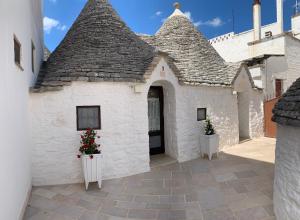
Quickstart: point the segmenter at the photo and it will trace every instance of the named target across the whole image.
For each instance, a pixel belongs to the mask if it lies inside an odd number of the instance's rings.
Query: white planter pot
[[[214,154],[216,153],[218,157],[219,149],[219,135],[217,134],[213,135],[201,135],[200,140],[200,147],[201,157],[204,157],[205,154],[208,155],[209,160],[211,160],[213,155]]]
[[[94,154],[93,157],[93,159],[90,158],[90,155],[83,155],[82,158],[82,166],[84,175],[86,191],[88,188],[88,186],[90,182],[98,182],[99,189],[100,187],[101,189],[102,181],[102,154]]]

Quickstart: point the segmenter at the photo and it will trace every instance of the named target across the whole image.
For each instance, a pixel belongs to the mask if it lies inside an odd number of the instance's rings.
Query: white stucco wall
[[[292,37],[286,37],[286,56],[287,60],[288,68],[286,72],[286,77],[287,79],[284,87],[285,89],[285,91],[300,77],[300,52],[299,54],[300,48],[300,40],[291,38]]]
[[[241,130],[239,131],[241,132],[240,136],[246,138],[244,137],[255,138],[260,137],[264,135],[264,117],[263,102],[264,98],[263,91],[257,89],[253,89],[251,84],[249,80],[249,76],[246,69],[242,68],[241,72],[235,81],[234,85],[234,89],[240,97],[239,112],[239,122]]]
[[[277,219],[282,220],[296,220],[300,219],[300,178],[299,180],[300,172],[300,128],[278,125],[277,135],[276,152],[275,170],[274,191],[274,209]]]
[[[298,15],[293,16],[291,20],[291,28],[292,32],[296,38],[300,39],[300,14],[296,14]]]
[[[145,84],[118,83],[102,82],[95,83],[79,82],[73,82],[71,86],[65,87],[63,91],[56,92],[36,93],[31,94],[31,110],[32,114],[34,150],[33,157],[33,181],[34,185],[60,184],[82,182],[82,176],[80,162],[76,157],[79,144],[79,134],[76,130],[76,106],[83,105],[100,105],[102,118],[101,143],[103,147],[104,161],[104,178],[107,179],[135,174],[149,170],[149,150],[147,97],[150,86],[156,85],[163,86],[164,96],[165,136],[166,153],[180,161],[190,160],[199,157],[200,135],[203,131],[203,122],[197,122],[197,108],[208,108],[208,114],[220,135],[221,148],[238,143],[237,97],[230,88],[199,86],[186,86],[179,85],[178,80],[166,63],[162,58]],[[165,70],[161,71],[163,65]]]
[[[13,220],[20,219],[31,187],[31,153],[29,127],[30,122],[28,118],[29,87],[34,80],[38,71],[43,52],[43,38],[41,2],[38,0],[11,0],[7,1],[0,1],[0,25],[1,29],[0,40],[0,71],[1,75],[0,86],[0,99],[1,103],[0,126],[0,134],[1,142],[0,147],[2,155],[0,162],[0,173],[3,175],[0,183],[1,190],[0,205],[0,219]],[[22,72],[14,63],[14,45],[13,41],[14,33],[22,45],[22,53],[21,64],[24,69]],[[35,65],[36,73],[33,74],[31,68],[31,41],[35,42],[36,56]]]

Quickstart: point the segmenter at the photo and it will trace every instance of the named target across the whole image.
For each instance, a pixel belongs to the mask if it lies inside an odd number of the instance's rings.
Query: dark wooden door
[[[280,97],[282,95],[283,85],[283,81],[279,79],[276,79],[275,83],[275,87],[276,97]]]
[[[264,102],[264,118],[265,124],[264,122],[265,135],[266,137],[275,138],[277,133],[277,124],[271,120],[273,115],[272,111],[276,103],[278,102],[279,98],[278,96],[277,98],[267,101]]]
[[[151,87],[148,94],[148,108],[149,130],[149,142],[150,154],[152,155],[165,153],[164,138],[164,125],[163,104],[164,104],[163,99],[163,88],[161,87]]]

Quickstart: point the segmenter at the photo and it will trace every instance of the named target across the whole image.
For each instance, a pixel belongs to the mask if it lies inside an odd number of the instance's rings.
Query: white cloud
[[[184,11],[184,15],[197,27],[202,26],[219,27],[225,24],[225,23],[221,18],[217,17],[214,18],[210,20],[204,21],[204,22],[200,20],[198,21],[194,21],[193,16],[192,18],[192,13],[190,11],[186,11],[185,13]],[[167,18],[164,18],[160,21],[165,22]]]
[[[192,17],[192,15],[190,11],[186,11],[185,13],[184,11],[184,15],[192,22],[193,22],[193,24],[197,27],[201,25],[202,25],[203,22],[199,21],[196,21],[196,23]]]
[[[59,23],[60,23],[59,21],[48,17],[44,17],[43,21],[44,25],[44,30],[46,33],[50,33],[52,29],[58,27]]]
[[[211,20],[206,21],[199,25],[205,25],[213,27],[218,27],[222,26],[225,22],[223,22],[221,18],[218,17],[214,18]]]
[[[66,25],[62,25],[58,20],[52,18],[46,17],[44,17],[43,20],[44,27],[44,31],[48,34],[50,34],[53,28],[54,28],[61,31],[65,31],[67,28],[67,26]]]
[[[206,25],[204,26],[218,27],[222,26],[225,22],[223,22],[221,18],[217,17],[210,20],[204,21],[204,22],[200,20],[201,21],[194,21],[194,18],[193,20],[192,15],[190,11],[186,11],[188,12],[184,12],[184,13],[186,16],[196,27],[202,26]]]
[[[58,28],[59,30],[64,31],[68,28],[67,27],[66,25],[59,25]]]
[[[162,11],[158,11],[154,14],[157,16],[158,16],[162,15]]]

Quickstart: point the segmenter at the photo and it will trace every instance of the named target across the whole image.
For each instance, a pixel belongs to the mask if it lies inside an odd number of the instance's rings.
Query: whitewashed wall
[[[296,220],[300,219],[300,178],[299,180],[300,172],[300,128],[278,125],[277,135],[276,152],[275,170],[274,193],[274,209],[276,216],[278,220]]]
[[[7,1],[0,1],[0,25],[1,29],[0,38],[0,71],[1,75],[0,86],[0,100],[1,104],[0,125],[0,134],[1,142],[0,147],[2,156],[0,162],[0,169],[1,177],[0,186],[1,190],[0,205],[0,219],[13,220],[20,219],[23,212],[27,197],[31,187],[31,154],[29,126],[30,122],[28,118],[29,87],[33,82],[39,69],[39,66],[42,59],[43,51],[43,42],[41,4],[39,0],[11,0]],[[14,63],[14,46],[13,41],[14,33],[22,45],[22,53],[21,64],[25,71],[21,71]],[[36,58],[35,62],[36,72],[34,75],[31,69],[31,41],[33,41],[36,48]]]
[[[203,122],[197,122],[197,108],[208,107],[208,113],[221,137],[221,147],[228,146],[238,143],[237,99],[230,88],[225,88],[201,86],[185,86],[179,85],[178,80],[162,58],[146,84],[135,85],[128,83],[117,83],[101,82],[95,83],[75,82],[70,86],[59,92],[35,93],[31,94],[31,109],[32,115],[34,148],[33,159],[33,181],[34,185],[60,184],[82,182],[82,176],[80,162],[76,157],[80,139],[79,134],[76,130],[76,105],[101,105],[102,128],[100,132],[104,158],[104,178],[107,179],[135,174],[149,170],[149,152],[147,95],[151,85],[160,85],[164,88],[165,108],[165,123],[166,153],[180,161],[190,160],[199,157],[200,134],[203,130]],[[165,72],[161,71],[164,65]]]
[[[292,32],[296,38],[300,39],[300,14],[293,16],[291,21],[292,31]]]
[[[223,58],[226,62],[237,62],[251,58],[257,56],[265,54],[280,54],[283,52],[284,48],[283,42],[279,40],[275,40],[275,41],[262,44],[259,46],[249,47],[247,44],[254,41],[254,37],[253,30],[249,30],[238,34],[232,34],[228,37],[219,36],[210,40],[211,44]],[[265,32],[272,31],[273,36],[280,34],[280,32],[277,22],[272,24],[268,25],[262,27],[262,39],[265,38]]]
[[[286,56],[288,68],[286,72],[287,79],[285,85],[285,90],[287,90],[300,76],[300,52],[299,54],[300,48],[300,40],[291,38],[292,37],[286,37]]]
[[[239,113],[242,114],[239,118],[244,121],[240,121],[239,124],[243,126],[243,130],[246,125],[248,128],[241,136],[248,133],[249,137],[252,138],[260,137],[264,135],[264,118],[263,101],[264,99],[263,90],[253,89],[251,84],[249,80],[249,76],[246,69],[242,68],[241,72],[234,82],[234,89],[238,94],[242,94],[241,98],[240,96],[241,102],[239,108],[240,108]]]

